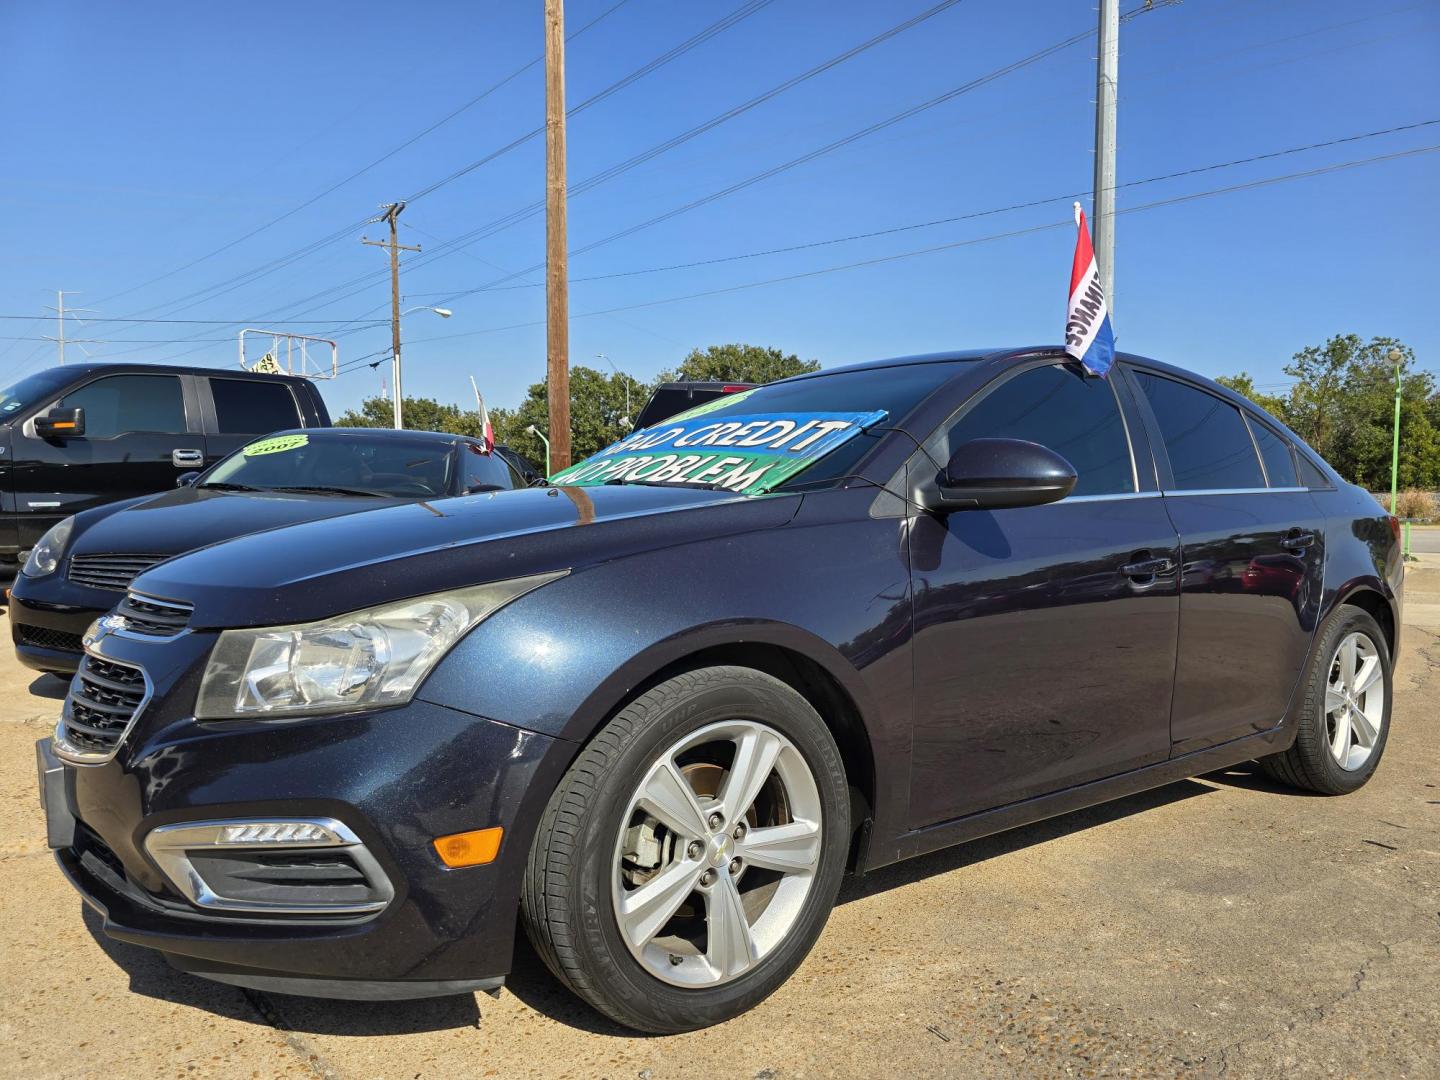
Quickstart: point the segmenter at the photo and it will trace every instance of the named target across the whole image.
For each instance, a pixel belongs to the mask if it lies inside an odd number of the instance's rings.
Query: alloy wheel
[[[1381,656],[1374,642],[1363,632],[1355,631],[1344,636],[1338,644],[1330,665],[1325,696],[1326,735],[1331,755],[1342,769],[1355,771],[1363,767],[1373,754],[1382,732],[1385,713],[1385,689]]]
[[[819,866],[822,846],[821,797],[814,777],[802,754],[787,737],[762,722],[736,719],[708,725],[676,741],[657,757],[631,796],[620,826],[613,857],[612,900],[619,931],[631,952],[650,974],[677,987],[714,987],[740,978],[779,946],[798,921]]]

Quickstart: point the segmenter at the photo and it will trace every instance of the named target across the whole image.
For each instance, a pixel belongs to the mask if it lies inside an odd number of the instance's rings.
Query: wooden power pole
[[[564,29],[563,0],[545,0],[546,136],[546,197],[547,387],[551,468],[556,472],[571,465],[568,310],[568,266],[564,62]]]
[[[393,425],[395,429],[403,428],[402,401],[399,269],[399,251],[420,252],[420,245],[413,246],[401,245],[398,241],[398,215],[406,207],[404,202],[396,202],[385,207],[386,212],[383,220],[389,222],[389,241],[370,240],[362,237],[363,244],[388,248],[390,256],[392,295],[392,372],[393,394]]]

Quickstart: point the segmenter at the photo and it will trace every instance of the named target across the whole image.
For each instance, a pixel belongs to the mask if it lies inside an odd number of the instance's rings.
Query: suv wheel
[[[687,673],[655,687],[622,710],[583,750],[550,799],[531,852],[523,895],[524,920],[538,951],[556,976],[599,1011],[624,1025],[657,1034],[691,1030],[724,1021],[756,1005],[787,979],[811,948],[832,908],[849,846],[848,789],[838,750],[825,724],[806,700],[784,683],[750,668],[718,667]]]
[[[1259,760],[1268,775],[1292,786],[1324,794],[1345,794],[1363,787],[1377,768],[1388,734],[1392,700],[1392,665],[1384,634],[1372,616],[1357,607],[1341,606],[1334,611],[1321,630],[1306,678],[1295,743],[1287,750]]]

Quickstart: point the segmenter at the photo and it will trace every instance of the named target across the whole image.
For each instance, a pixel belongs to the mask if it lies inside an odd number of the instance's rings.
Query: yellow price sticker
[[[296,449],[308,445],[308,436],[304,434],[296,434],[273,437],[245,446],[242,450],[242,456],[251,457],[284,452]]]

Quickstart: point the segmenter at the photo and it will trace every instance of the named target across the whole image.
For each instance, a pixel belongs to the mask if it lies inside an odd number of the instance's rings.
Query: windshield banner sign
[[[702,407],[678,419],[636,432],[585,460],[549,477],[553,485],[595,486],[614,481],[703,485],[748,494],[767,492],[885,417],[885,410],[863,413],[807,412],[748,414],[713,420]]]

